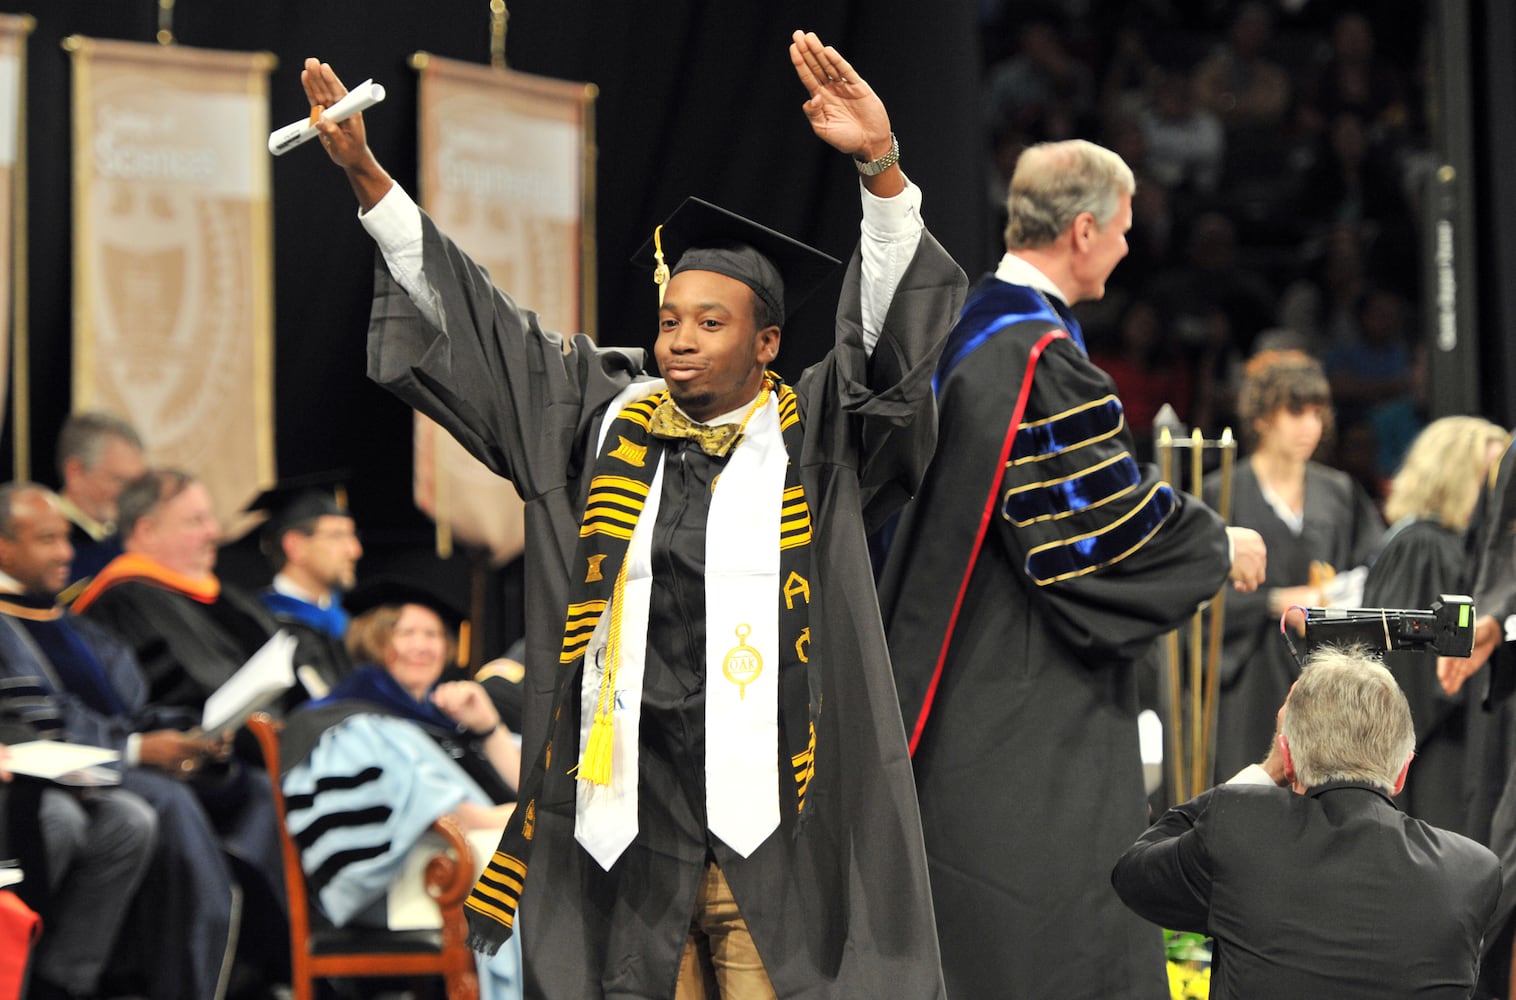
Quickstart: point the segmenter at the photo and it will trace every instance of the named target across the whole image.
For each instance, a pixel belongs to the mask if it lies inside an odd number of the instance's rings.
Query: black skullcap
[[[364,581],[343,597],[343,608],[354,617],[379,607],[388,606],[397,607],[413,604],[428,608],[438,614],[447,629],[457,636],[467,616],[459,608],[431,589],[408,579],[386,576]]]
[[[664,221],[656,237],[648,240],[633,258],[634,263],[647,268],[657,268],[656,252],[660,243],[670,277],[686,270],[703,270],[721,274],[744,283],[779,316],[787,318],[840,262],[834,258],[764,226],[698,198],[689,197]]]
[[[260,530],[261,545],[277,547],[285,532],[323,516],[353,517],[347,508],[343,485],[349,473],[343,470],[287,478],[260,493],[245,509],[246,513],[265,512],[269,515]]]

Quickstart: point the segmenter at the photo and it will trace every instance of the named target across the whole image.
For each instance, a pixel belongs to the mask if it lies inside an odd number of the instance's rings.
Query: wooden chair
[[[315,980],[331,978],[441,976],[444,980],[447,1000],[478,1000],[479,990],[473,953],[466,943],[467,929],[461,905],[475,882],[470,849],[458,825],[449,817],[441,817],[432,827],[448,842],[445,850],[429,860],[425,870],[426,891],[440,904],[443,925],[439,931],[396,931],[366,928],[337,928],[314,926],[298,849],[286,825],[286,807],[279,780],[280,770],[279,725],[265,713],[257,713],[247,722],[260,748],[270,777],[278,817],[289,913],[293,1000],[313,1000]]]

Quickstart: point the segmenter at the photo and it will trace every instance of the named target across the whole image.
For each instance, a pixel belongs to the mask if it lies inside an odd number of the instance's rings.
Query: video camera
[[[1475,611],[1472,599],[1468,596],[1444,594],[1428,610],[1352,609],[1325,607],[1304,608],[1306,653],[1322,645],[1360,645],[1381,656],[1388,651],[1433,651],[1442,656],[1468,657],[1473,651]],[[1304,661],[1285,631],[1285,636],[1298,661]]]

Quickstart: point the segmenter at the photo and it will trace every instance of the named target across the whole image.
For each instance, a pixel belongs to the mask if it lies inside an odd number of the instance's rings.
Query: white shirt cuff
[[[369,212],[359,214],[359,220],[375,241],[393,278],[406,292],[424,319],[440,330],[446,327],[440,300],[423,272],[424,251],[421,211],[406,191],[396,182]]]
[[[864,234],[873,238],[888,241],[906,239],[920,232],[924,227],[921,211],[922,194],[920,189],[910,182],[907,177],[904,190],[889,198],[883,198],[873,194],[859,182],[862,199],[862,230]]]
[[[138,766],[140,759],[140,752],[141,734],[134,733],[127,736],[123,762],[125,766],[132,767]]]
[[[921,213],[921,191],[907,180],[905,189],[892,197],[882,198],[872,194],[860,183],[863,213],[860,244],[861,270],[860,306],[865,350],[871,354],[881,334],[883,323],[901,278],[915,255],[925,228]]]
[[[411,244],[421,242],[422,230],[419,209],[406,191],[396,182],[371,210],[359,213],[358,219],[388,258],[392,251],[401,250]]]

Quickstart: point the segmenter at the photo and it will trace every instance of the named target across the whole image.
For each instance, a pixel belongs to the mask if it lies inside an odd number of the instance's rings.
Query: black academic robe
[[[1304,527],[1298,536],[1281,520],[1264,496],[1250,462],[1244,459],[1235,465],[1230,523],[1259,531],[1268,550],[1265,582],[1251,594],[1229,594],[1226,602],[1220,690],[1217,708],[1217,754],[1214,778],[1224,780],[1267,754],[1276,724],[1276,715],[1300,669],[1279,628],[1279,617],[1268,611],[1268,590],[1309,584],[1311,562],[1322,561],[1341,572],[1364,564],[1382,537],[1383,524],[1366,492],[1344,473],[1313,462],[1307,463],[1304,491]],[[1219,473],[1213,473],[1204,480],[1203,495],[1214,505],[1220,493]],[[1304,642],[1296,638],[1296,646],[1304,653]]]
[[[1516,911],[1516,771],[1510,766],[1516,737],[1510,694],[1516,683],[1516,643],[1503,641],[1497,645],[1486,666],[1468,679],[1469,698],[1484,710],[1480,718],[1482,737],[1474,753],[1484,765],[1475,773],[1484,780],[1471,789],[1474,821],[1490,816],[1487,842],[1501,859],[1503,887],[1495,918],[1503,932],[1493,940],[1485,965],[1485,982],[1497,990],[1505,988],[1510,968],[1511,914]],[[1516,443],[1502,455],[1491,490],[1482,496],[1470,526],[1468,539],[1474,573],[1473,595],[1477,617],[1492,616],[1503,628],[1509,616],[1516,613]]]
[[[235,895],[240,876],[252,899],[274,901],[282,908],[282,870],[271,793],[263,772],[223,771],[188,783],[150,766],[123,767],[121,787],[145,798],[158,816],[158,846],[118,945],[117,975],[130,968],[154,998],[196,1000],[215,995],[217,982],[233,941],[232,928],[242,909]],[[30,677],[42,684],[63,722],[63,738],[72,743],[104,747],[125,753],[129,735],[161,728],[188,728],[192,721],[185,714],[149,704],[145,685],[128,649],[101,627],[68,614],[53,627],[70,630],[91,651],[102,670],[99,680],[112,691],[120,710],[105,711],[90,704],[98,701],[69,686],[53,661],[17,618],[0,614],[0,677]],[[252,908],[269,934],[282,924],[273,905]]]
[[[1490,616],[1503,623],[1516,612],[1516,445],[1510,446],[1502,456],[1489,489],[1481,495],[1464,540],[1470,566],[1470,591],[1478,617]],[[1480,809],[1479,800],[1486,797],[1491,803],[1502,794],[1516,742],[1516,717],[1509,697],[1516,688],[1516,643],[1500,642],[1484,667],[1466,682],[1471,702],[1480,705],[1487,717],[1481,720],[1484,727],[1485,790],[1476,794],[1476,815],[1493,809]]]
[[[1162,936],[1122,906],[1109,887],[1109,866],[1148,823],[1137,727],[1139,664],[1154,642],[1219,589],[1229,570],[1226,530],[1213,512],[1162,483],[1151,466],[1138,465],[1114,385],[1071,336],[1051,341],[1040,354],[1004,479],[989,499],[1033,345],[1070,322],[1034,291],[989,277],[977,286],[946,349],[938,379],[941,436],[932,468],[894,536],[879,588],[907,729],[917,735],[914,761],[948,992],[955,997],[1157,998],[1166,995]],[[966,585],[969,557],[988,504],[988,524]],[[942,653],[956,602],[956,624]]]
[[[1471,715],[1467,689],[1448,697],[1436,676],[1437,652],[1431,649],[1420,651],[1389,651],[1382,657],[1408,698],[1416,731],[1416,758],[1396,803],[1407,813],[1436,826],[1475,837],[1474,826],[1485,827],[1477,836],[1487,836],[1488,817],[1481,824],[1472,817],[1470,796],[1480,777],[1473,769],[1482,763],[1470,757],[1471,733],[1477,734],[1484,720],[1476,705]],[[1443,594],[1467,594],[1470,574],[1461,534],[1435,521],[1417,519],[1395,526],[1371,566],[1364,585],[1364,608],[1426,609]]]
[[[302,691],[311,698],[322,698],[355,669],[342,637],[334,635],[320,624],[324,612],[314,605],[267,590],[258,595],[259,601],[279,627],[293,636],[297,643],[294,660]],[[306,700],[302,698],[292,698],[291,703]]]
[[[1491,615],[1502,621],[1508,616],[1516,613],[1516,530],[1516,461],[1516,442],[1504,452],[1499,463],[1492,489],[1482,498],[1470,530],[1475,551],[1476,569],[1473,595],[1479,615]],[[1500,650],[1502,660],[1516,653],[1508,645]]]
[[[963,274],[928,233],[899,286],[872,358],[862,349],[858,256],[852,260],[838,314],[836,348],[796,383],[805,444],[796,460],[811,509],[810,656],[824,664],[815,775],[809,785],[806,828],[797,834],[793,814],[783,810],[781,825],[747,860],[723,856],[724,869],[767,971],[781,996],[940,998],[942,986],[911,777],[868,562],[864,523],[907,495],[929,459],[935,431],[930,384],[935,357],[963,294]],[[525,760],[534,760],[546,734],[575,549],[598,429],[610,400],[633,380],[647,377],[645,351],[598,349],[582,335],[568,341],[539,327],[537,317],[492,287],[486,274],[425,220],[424,270],[440,298],[448,328],[440,331],[422,319],[379,260],[369,344],[369,375],[439,422],[488,466],[513,481],[525,501],[527,559]],[[698,871],[645,849],[646,829],[607,874],[573,839],[573,781],[565,775],[578,750],[554,747],[554,765],[538,807],[520,922],[529,997],[670,996],[694,904]]]
[[[230,678],[277,630],[277,624],[253,596],[223,583],[218,597],[208,604],[140,577],[117,582],[97,595],[83,610],[83,616],[102,625],[128,644],[149,685],[148,699],[154,704],[202,709],[206,698]]]

